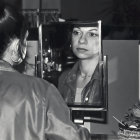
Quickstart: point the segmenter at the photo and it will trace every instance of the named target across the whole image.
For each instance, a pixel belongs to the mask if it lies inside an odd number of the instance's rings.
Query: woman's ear
[[[19,52],[18,51],[20,40],[16,38],[12,40],[10,46],[11,51],[13,51],[15,53]]]
[[[16,38],[14,40],[13,38],[11,45],[10,46],[11,56],[11,60],[16,63],[19,63],[20,59],[21,59],[18,51],[19,47],[20,40]]]

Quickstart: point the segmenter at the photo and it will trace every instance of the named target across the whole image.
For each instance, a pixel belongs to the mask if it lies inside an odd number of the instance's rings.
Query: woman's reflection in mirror
[[[84,104],[91,104],[96,106],[100,106],[102,103],[102,98],[99,86],[100,81],[99,68],[99,56],[100,52],[99,41],[99,28],[95,26],[91,27],[77,26],[73,28],[71,36],[71,47],[74,54],[78,59],[78,60],[71,69],[63,72],[60,77],[58,87],[65,101],[69,104],[81,103]]]

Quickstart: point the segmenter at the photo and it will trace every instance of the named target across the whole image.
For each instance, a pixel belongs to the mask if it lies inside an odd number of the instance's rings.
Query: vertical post
[[[103,87],[104,85],[103,80],[104,82],[103,76],[104,78],[103,71],[103,64],[104,62],[103,58],[103,54],[102,50],[103,52],[102,47],[102,37],[101,33],[102,35],[101,26],[101,20],[98,21],[98,25],[99,39],[99,73],[100,81],[99,86],[100,88],[99,89],[102,95],[104,94],[104,88]]]
[[[107,64],[108,60],[108,59],[106,55],[104,56],[103,57],[103,95],[104,99],[103,97],[104,101],[104,105],[106,110],[108,110],[108,62]]]
[[[140,101],[140,40],[138,45],[139,53],[139,103]]]
[[[37,10],[37,25],[38,29],[41,23],[41,16],[42,4],[42,0],[39,0],[39,6]]]
[[[39,58],[40,68],[39,72],[40,70],[39,74],[40,72],[39,77],[43,78],[43,57],[42,44],[43,46],[42,41],[42,25],[41,23],[38,29],[39,37]]]
[[[99,20],[98,23],[99,36],[99,58],[100,56],[99,61],[102,61],[103,57],[102,59],[102,49],[101,36],[101,20]]]

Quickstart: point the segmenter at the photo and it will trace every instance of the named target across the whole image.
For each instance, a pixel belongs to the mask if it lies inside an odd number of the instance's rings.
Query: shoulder
[[[66,69],[68,70],[63,71],[59,78],[59,79],[63,79],[63,80],[68,76],[71,71],[71,69]]]
[[[18,85],[19,87],[23,87],[27,89],[28,90],[34,90],[39,92],[43,91],[43,92],[47,91],[48,88],[53,86],[52,85],[52,84],[45,80],[41,78],[36,77],[23,74],[16,72],[11,72],[13,73],[8,73],[7,75],[9,78],[8,82],[11,83],[15,84],[13,85]]]
[[[64,72],[62,72],[61,76],[60,74],[60,79],[64,79],[63,80],[67,77],[68,77],[74,74],[75,75],[77,73],[79,62],[77,62],[72,66],[74,67],[64,70]]]
[[[42,98],[42,97],[46,100],[47,100],[48,103],[52,98],[56,98],[59,99],[60,94],[58,90],[55,85],[54,85],[46,80],[45,80],[41,78],[31,76],[25,75],[24,76],[22,75],[24,77],[25,81],[24,84],[25,82],[25,86],[29,91],[32,90],[31,92],[33,92]]]
[[[24,79],[26,83],[27,82],[28,82],[32,84],[37,86],[38,87],[39,87],[42,86],[40,87],[44,86],[45,88],[52,85],[51,83],[41,78],[27,75],[23,74],[21,74],[21,79]]]
[[[63,72],[62,73],[59,78],[58,81],[58,88],[61,94],[64,93],[61,91],[64,91],[66,84],[68,80],[71,69],[67,70],[66,70]]]

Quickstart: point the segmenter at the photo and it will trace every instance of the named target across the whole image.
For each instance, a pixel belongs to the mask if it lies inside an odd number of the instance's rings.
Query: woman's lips
[[[84,52],[89,51],[87,49],[83,48],[78,48],[76,49],[80,52]]]

